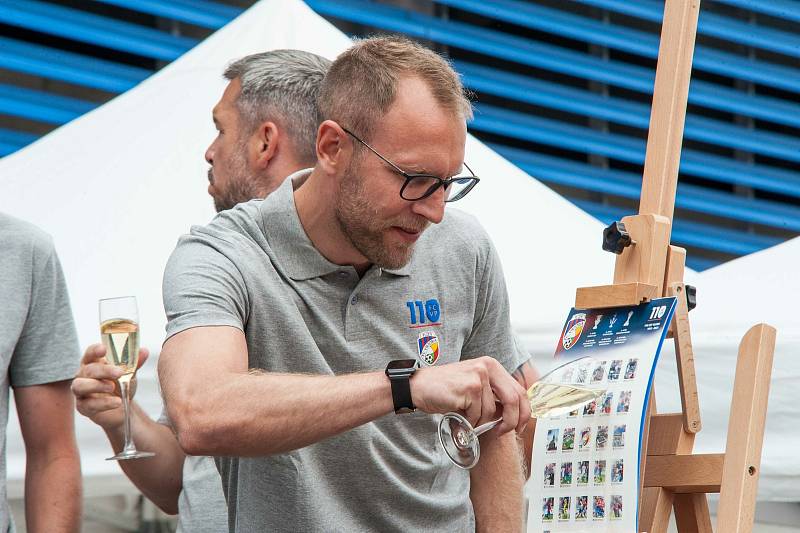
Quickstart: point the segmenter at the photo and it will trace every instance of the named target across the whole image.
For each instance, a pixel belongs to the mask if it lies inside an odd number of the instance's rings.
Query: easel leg
[[[726,448],[718,513],[718,530],[727,533],[746,533],[752,530],[754,520],[755,502],[759,471],[776,334],[776,329],[763,323],[750,329],[741,342],[737,361]]]
[[[641,488],[641,502],[639,520],[639,532],[665,533],[668,527],[669,519],[673,503],[673,496],[672,492],[659,488]],[[644,471],[646,464],[650,441],[650,432],[651,420],[657,411],[656,404],[655,385],[651,389],[648,405],[647,414],[642,436],[642,457],[640,467],[640,479],[644,481]]]
[[[672,510],[674,494],[671,491],[658,487],[642,489],[642,503],[640,514],[639,531],[651,533],[666,533],[668,528],[670,515]]]
[[[706,494],[676,494],[674,498],[674,508],[677,528],[680,533],[713,533]]]

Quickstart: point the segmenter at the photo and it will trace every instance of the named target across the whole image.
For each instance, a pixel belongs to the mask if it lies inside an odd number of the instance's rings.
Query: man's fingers
[[[107,394],[113,394],[115,386],[113,381],[87,378],[82,378],[80,377],[73,380],[71,387],[73,394],[77,397],[86,397],[92,394],[104,393]]]
[[[517,430],[517,433],[522,433],[530,419],[531,414],[530,403],[526,393],[520,396],[520,403],[519,418],[516,430]]]
[[[100,343],[96,343],[89,346],[86,350],[82,358],[81,363],[84,364],[89,364],[97,361],[105,356],[106,350],[105,346]]]
[[[142,347],[139,351],[139,356],[137,364],[137,370],[146,362],[149,357],[149,350],[146,348]]]
[[[499,427],[500,427],[500,432],[503,433],[516,429],[519,418],[519,404],[518,397],[512,394],[508,396],[508,401],[502,402],[503,410],[503,420]]]
[[[524,390],[503,367],[498,364],[492,370],[492,386],[495,394],[502,405],[503,411],[503,421],[498,426],[498,433],[504,433],[516,429],[518,425],[521,413],[520,395],[524,396]]]
[[[496,409],[495,397],[489,380],[487,379],[483,384],[481,398],[481,415],[478,423],[481,424],[494,420]]]
[[[92,363],[82,367],[79,372],[78,377],[83,378],[88,378],[102,380],[116,380],[124,374],[124,370],[115,366],[99,363]]]
[[[76,406],[78,411],[83,415],[88,417],[92,417],[103,412],[120,408],[122,406],[122,402],[121,398],[115,396],[99,395],[92,395],[79,401]]]
[[[465,410],[464,415],[471,424],[476,425],[480,419],[481,415],[481,399],[482,387],[478,385],[468,389],[466,393],[467,397],[466,400],[467,404]]]

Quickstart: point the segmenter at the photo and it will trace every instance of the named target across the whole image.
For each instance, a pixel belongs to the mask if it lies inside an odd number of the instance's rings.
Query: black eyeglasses
[[[341,128],[348,134],[391,167],[395,171],[404,177],[405,181],[400,190],[400,197],[408,201],[417,201],[428,197],[434,193],[441,187],[445,192],[445,202],[453,202],[459,200],[468,194],[480,180],[464,162],[464,167],[469,171],[470,175],[462,175],[446,178],[425,174],[412,174],[404,171],[346,128]]]

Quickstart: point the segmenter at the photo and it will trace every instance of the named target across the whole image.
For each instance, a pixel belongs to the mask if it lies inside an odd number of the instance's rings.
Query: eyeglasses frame
[[[446,203],[454,202],[463,198],[477,185],[480,180],[474,173],[468,165],[464,162],[464,167],[470,172],[471,176],[463,176],[444,178],[428,174],[421,174],[409,173],[403,170],[397,165],[388,159],[348,129],[340,125],[342,130],[368,149],[375,155],[391,167],[396,172],[404,177],[405,181],[400,190],[400,194],[401,198],[407,201],[417,201],[422,200],[432,195],[440,188],[446,190],[453,182],[465,179],[470,179],[471,183],[464,188],[456,197],[444,199]],[[410,199],[403,196],[404,191],[411,181],[420,178],[436,180],[436,183],[430,187],[423,195],[418,198]]]

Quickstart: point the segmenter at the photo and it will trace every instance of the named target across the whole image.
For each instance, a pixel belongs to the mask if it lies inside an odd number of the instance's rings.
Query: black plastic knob
[[[688,311],[693,310],[697,305],[697,300],[696,296],[697,290],[695,286],[685,285],[685,290],[687,301],[687,305]]]
[[[626,231],[624,223],[616,221],[604,229],[603,234],[603,250],[612,252],[618,255],[622,253],[624,249],[632,244],[632,240],[630,236]]]

